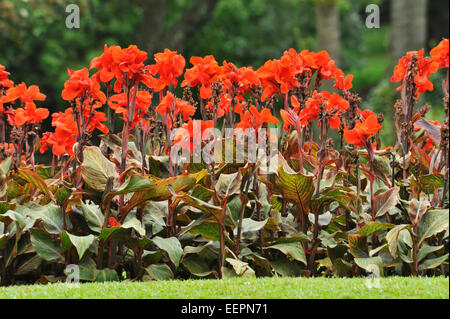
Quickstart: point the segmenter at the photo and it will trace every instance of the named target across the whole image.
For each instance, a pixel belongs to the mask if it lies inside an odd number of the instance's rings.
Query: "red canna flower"
[[[186,101],[177,98],[170,92],[168,92],[161,102],[157,107],[155,111],[161,115],[165,116],[167,119],[167,124],[169,128],[172,128],[173,122],[179,117],[177,116],[182,116],[183,121],[188,121],[189,117],[195,114],[195,107],[191,105]]]
[[[4,88],[8,88],[13,86],[15,84],[9,78],[10,73],[6,71],[5,70],[5,66],[4,66],[0,64],[0,91]]]
[[[1,103],[9,103],[17,100],[18,98],[25,106],[28,104],[34,104],[34,101],[43,101],[46,99],[46,95],[42,94],[39,89],[39,87],[35,85],[31,85],[28,89],[26,85],[23,81],[22,83],[14,87],[9,88],[6,92],[5,96],[3,96],[0,100]]]
[[[309,122],[318,119],[321,108],[325,111],[330,115],[329,122],[331,128],[335,129],[339,127],[340,121],[338,116],[342,111],[346,111],[349,107],[349,103],[343,98],[339,95],[335,93],[331,94],[326,91],[320,92],[314,91],[312,97],[307,100],[305,104],[305,108],[300,111],[299,116],[302,126],[304,126]]]
[[[14,116],[11,118],[9,117],[10,122],[17,127],[21,126],[26,123],[31,124],[38,123],[45,119],[49,116],[49,110],[45,108],[36,108],[36,105],[33,103],[26,103],[25,109],[21,108],[17,108],[14,112]]]
[[[252,105],[244,114],[240,122],[236,125],[236,129],[241,129],[245,131],[248,128],[256,129],[261,127],[265,123],[271,123],[276,124],[280,121],[272,115],[270,110],[266,108],[262,109],[260,113],[256,107]]]
[[[417,73],[414,78],[414,81],[417,88],[416,98],[418,99],[421,94],[427,91],[433,91],[434,87],[432,82],[428,79],[432,73],[436,73],[440,65],[431,58],[423,57],[424,49],[423,49],[419,51],[412,51],[408,52],[406,56],[402,57],[399,61],[398,65],[395,66],[393,75],[391,78],[391,82],[402,82],[401,86],[397,88],[397,91],[401,91],[403,87],[405,79],[407,75],[408,69],[411,63],[414,56],[417,58]]]
[[[109,218],[108,219],[108,225],[111,227],[118,227],[122,225],[115,219],[117,218],[111,217]]]
[[[185,75],[185,79],[181,85],[183,87],[187,85],[194,87],[200,85],[200,96],[202,99],[206,99],[210,98],[212,93],[211,88],[211,84],[216,82],[218,80],[220,73],[220,68],[217,62],[212,55],[208,55],[203,58],[201,57],[191,57],[190,62],[193,66],[192,68],[186,70]]]
[[[154,83],[151,87],[153,88],[155,92],[158,92],[172,84],[176,87],[178,83],[177,78],[181,76],[183,72],[186,63],[183,56],[177,53],[177,51],[172,51],[166,48],[163,53],[156,53],[154,57],[157,63],[149,66],[148,69],[153,76],[158,74],[160,78],[155,79]]]
[[[109,48],[105,43],[104,48],[104,53],[100,56],[93,59],[90,64],[90,69],[95,68],[100,70],[92,76],[99,82],[109,83],[114,77],[114,73],[112,69],[113,61],[114,63],[112,52],[116,50],[121,50],[119,46],[113,46]]]
[[[342,72],[337,72],[337,74],[335,76],[336,82],[334,86],[334,88],[335,88],[342,91],[346,91],[350,90],[353,86],[352,82],[354,77],[350,74],[346,76],[344,76],[343,72],[341,75],[340,73]]]
[[[224,60],[221,70],[219,78],[221,80],[228,92],[234,87],[238,89],[238,94],[243,97],[247,93],[252,89],[260,85],[260,81],[256,73],[252,67],[245,67],[237,68],[233,63],[229,63]]]
[[[48,132],[44,133],[41,139],[41,145],[40,152],[44,153],[50,145],[52,147],[52,151],[54,155],[62,155],[66,154],[74,156],[73,147],[76,142],[76,137],[78,137],[78,129],[73,114],[73,108],[67,108],[64,113],[60,112],[54,113],[52,115],[52,124],[55,128],[55,133]]]
[[[361,115],[364,118],[362,119],[367,119],[367,118],[372,115],[375,116],[377,115],[372,111],[367,109],[363,110],[357,109],[357,113]]]
[[[152,99],[152,95],[147,91],[138,91],[136,94],[136,100],[134,116],[132,124],[130,128],[132,128],[139,122],[145,121],[142,116],[147,113],[148,107],[150,106]],[[122,114],[124,120],[128,119],[128,108],[127,110],[128,102],[127,93],[120,93],[122,94],[117,94],[110,97],[109,102],[109,106],[118,114]]]
[[[83,68],[83,69],[75,71],[68,69],[69,80],[64,83],[64,88],[62,92],[62,99],[69,101],[79,98],[85,99],[92,96],[92,98],[100,101],[104,104],[106,101],[106,97],[104,93],[100,90],[100,85],[95,77],[89,78],[89,71],[87,68]]]
[[[438,63],[440,68],[449,68],[449,39],[443,39],[437,46],[430,51],[430,54],[434,62]]]
[[[181,148],[189,148],[190,153],[191,152],[193,151],[194,129],[194,121],[190,118],[187,123],[183,124],[182,128],[186,129],[189,135],[189,139],[187,141],[182,135],[178,136],[174,139],[174,143],[175,145],[180,143]],[[200,134],[199,139],[200,141],[203,135],[203,134],[206,130],[214,128],[214,122],[211,120],[203,121],[199,120],[195,120],[196,124],[200,122]]]
[[[345,128],[343,136],[347,143],[352,144],[359,147],[362,147],[366,145],[368,139],[375,134],[380,130],[382,126],[378,122],[376,115],[369,115],[364,122],[358,121],[356,122],[355,127],[351,130]]]

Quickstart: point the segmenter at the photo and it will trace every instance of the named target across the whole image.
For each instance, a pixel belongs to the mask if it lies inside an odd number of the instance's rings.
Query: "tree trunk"
[[[391,0],[391,54],[395,61],[405,55],[407,51],[418,50],[426,47],[427,35],[427,6],[428,0]]]
[[[335,61],[338,66],[340,63],[340,31],[339,12],[337,2],[337,0],[317,0],[316,3],[317,29],[317,42],[318,50],[326,50]]]
[[[206,0],[196,1],[192,7],[186,10],[179,20],[174,23],[167,31],[165,24],[170,1],[166,0],[138,0],[138,3],[141,7],[143,11],[143,21],[141,29],[138,36],[138,41],[139,47],[148,52],[150,56],[155,53],[161,51],[165,48],[178,51],[182,53],[187,41],[194,35],[194,33],[210,19],[219,0]]]

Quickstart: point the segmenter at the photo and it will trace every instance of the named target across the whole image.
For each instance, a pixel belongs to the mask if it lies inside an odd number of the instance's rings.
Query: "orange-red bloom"
[[[206,99],[210,98],[212,93],[211,88],[211,84],[217,81],[219,77],[220,73],[220,68],[217,62],[212,55],[208,55],[203,58],[201,57],[191,57],[190,62],[193,66],[192,68],[186,70],[185,75],[185,79],[181,85],[183,87],[187,85],[194,87],[200,85],[200,96],[202,99]]]
[[[108,223],[110,227],[118,227],[122,225],[113,217],[109,217],[111,218],[108,218]]]
[[[182,116],[183,121],[188,121],[189,117],[195,114],[195,107],[191,105],[186,101],[177,98],[169,91],[155,110],[159,114],[167,117],[167,124],[170,129],[178,116]]]
[[[15,84],[9,78],[10,73],[6,71],[5,70],[5,66],[4,66],[0,64],[0,90],[3,90],[1,89],[11,87]]]
[[[89,78],[89,71],[87,68],[83,68],[83,69],[75,71],[68,69],[69,80],[64,83],[64,88],[62,92],[62,99],[69,101],[79,98],[85,99],[90,96],[94,99],[100,100],[103,104],[106,102],[106,97],[104,93],[100,90],[100,85],[95,77]]]
[[[428,78],[439,69],[439,64],[434,61],[431,58],[423,57],[424,49],[418,51],[412,51],[408,52],[406,56],[402,57],[399,61],[398,65],[395,66],[393,75],[391,78],[391,82],[402,82],[401,86],[397,88],[398,91],[402,90],[408,70],[414,56],[417,58],[417,73],[414,78],[414,81],[417,88],[417,92],[416,96],[417,100],[421,94],[427,91],[433,91],[434,87],[432,82]]]
[[[184,68],[186,63],[184,57],[176,52],[178,51],[172,51],[166,48],[163,53],[156,53],[154,56],[156,62],[154,65],[150,65],[148,69],[153,76],[159,75],[159,78],[154,80],[154,84],[151,86],[155,92],[158,92],[172,84],[176,87],[178,83],[178,79],[183,73]]]
[[[151,104],[152,96],[148,91],[138,91],[136,94],[136,102],[135,106],[134,117],[130,128],[133,128],[139,121],[143,121],[143,115],[147,112],[148,108]],[[128,102],[127,93],[120,93],[122,94],[117,94],[110,97],[109,102],[109,106],[118,114],[122,114],[124,120],[128,120],[128,108],[127,110]]]
[[[449,68],[449,39],[443,39],[437,46],[430,51],[430,54],[433,59],[436,63],[438,63],[440,68]]]
[[[355,127],[351,130],[345,128],[343,136],[347,143],[352,144],[359,147],[362,147],[366,145],[368,139],[375,134],[380,130],[382,126],[378,122],[376,115],[369,115],[364,122],[358,121],[356,122]]]
[[[20,100],[22,104],[34,104],[34,101],[44,101],[47,96],[41,93],[38,86],[32,85],[27,88],[26,84],[23,81],[22,83],[14,87],[9,88],[6,92],[5,96],[3,96],[0,100],[1,103],[7,103],[12,102],[18,99]]]
[[[45,108],[36,108],[36,105],[33,103],[26,103],[25,109],[21,108],[17,108],[14,112],[14,116],[12,117],[11,122],[17,127],[21,126],[26,123],[31,124],[38,123],[45,119],[49,116],[49,110]]]
[[[72,156],[74,155],[73,146],[76,142],[76,137],[78,137],[78,132],[77,125],[73,116],[73,108],[67,108],[64,113],[60,112],[54,113],[52,115],[52,124],[55,128],[55,133],[48,132],[44,133],[41,139],[41,145],[40,152],[44,153],[49,146],[51,146],[54,155],[61,155],[68,154]]]
[[[236,125],[236,129],[241,129],[245,131],[248,128],[256,129],[261,127],[265,123],[271,123],[276,124],[280,121],[272,115],[270,109],[264,108],[259,112],[255,106],[250,106],[249,110],[244,113],[243,117],[240,122]]]

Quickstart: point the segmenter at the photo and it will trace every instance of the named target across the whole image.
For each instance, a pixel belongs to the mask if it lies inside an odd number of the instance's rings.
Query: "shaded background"
[[[91,59],[102,53],[104,44],[126,46],[136,44],[151,54],[167,48],[181,52],[188,61],[191,56],[213,54],[220,64],[224,59],[239,66],[250,65],[257,69],[268,59],[280,57],[284,51],[292,47],[299,51],[303,49],[315,50],[326,49],[345,72],[354,74],[354,90],[358,90],[363,98],[363,106],[385,114],[383,143],[393,143],[392,107],[398,95],[394,88],[399,85],[388,82],[393,68],[399,57],[409,50],[429,49],[449,34],[449,0],[127,0],[72,0],[0,0],[0,64],[5,65],[15,83],[37,84],[47,96],[47,100],[39,105],[47,107],[52,111],[60,111],[69,106],[60,96],[64,82],[67,78],[67,67],[77,69],[88,66]],[[427,118],[443,121],[441,84],[443,72],[432,76],[436,91],[424,94],[419,104],[430,103],[433,107]],[[81,29],[67,29],[65,25],[66,14],[65,9],[70,2],[80,6]],[[381,11],[381,29],[369,29],[365,27],[367,4],[379,4]],[[50,118],[44,122],[44,129],[50,129]]]

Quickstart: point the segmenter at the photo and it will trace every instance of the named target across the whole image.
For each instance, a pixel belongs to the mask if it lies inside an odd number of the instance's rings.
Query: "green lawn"
[[[61,283],[46,285],[0,287],[0,298],[133,298],[159,298],[168,299],[173,298],[186,299],[207,298],[205,299],[233,298],[237,299],[244,298],[273,298],[277,299],[290,298],[294,299],[307,298],[331,299],[336,298],[376,299],[423,298],[449,298],[449,279],[444,277],[424,278],[403,278],[399,277],[381,278],[379,284],[379,288],[369,288],[365,278],[344,279],[332,278],[272,278],[246,279],[242,278],[223,280],[198,280],[176,281],[88,283],[72,286]]]

